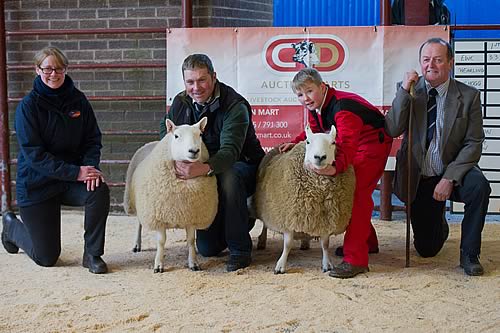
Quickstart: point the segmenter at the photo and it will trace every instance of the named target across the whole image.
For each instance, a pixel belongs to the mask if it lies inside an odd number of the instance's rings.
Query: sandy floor
[[[131,251],[135,227],[135,218],[116,216],[109,217],[105,258],[112,274],[94,275],[81,267],[82,243],[82,215],[66,212],[63,217],[63,253],[57,266],[52,268],[38,267],[23,254],[10,255],[0,248],[0,332],[388,332],[500,332],[500,223],[490,223],[485,226],[481,260],[487,273],[482,277],[467,277],[458,266],[460,224],[452,224],[450,238],[439,255],[431,259],[418,258],[412,247],[411,268],[405,268],[405,223],[375,221],[381,244],[381,253],[371,255],[370,272],[348,280],[333,279],[320,271],[321,253],[318,241],[312,242],[312,250],[300,251],[297,243],[290,256],[288,274],[274,276],[273,269],[281,250],[281,235],[270,233],[267,250],[254,251],[254,264],[249,268],[231,273],[224,273],[226,256],[200,259],[203,271],[194,273],[187,269],[187,255],[184,232],[172,231],[168,233],[165,274],[153,274],[152,268],[155,251],[153,233],[144,232],[143,252],[134,255]],[[332,237],[331,248],[340,245],[342,237]],[[256,227],[252,233],[255,239],[260,229]]]

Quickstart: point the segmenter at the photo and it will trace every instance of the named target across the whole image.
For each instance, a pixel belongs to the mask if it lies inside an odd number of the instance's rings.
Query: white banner
[[[298,28],[209,28],[169,29],[167,36],[167,104],[170,105],[176,94],[184,89],[181,68],[182,63],[186,56],[195,53],[205,53],[212,59],[218,79],[231,86],[248,99],[253,108],[253,118],[259,138],[265,148],[269,148],[279,143],[288,141],[302,131],[304,123],[304,112],[291,89],[291,81],[296,72],[305,67],[314,67],[320,72],[325,82],[336,89],[357,93],[382,110],[389,107],[395,94],[397,82],[402,80],[404,73],[410,69],[421,70],[418,61],[419,46],[430,37],[439,37],[449,41],[448,30],[443,26],[391,26],[389,27],[320,27]],[[395,149],[399,146],[396,139]]]

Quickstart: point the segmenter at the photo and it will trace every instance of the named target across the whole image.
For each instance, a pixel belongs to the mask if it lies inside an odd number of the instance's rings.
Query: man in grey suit
[[[449,229],[445,217],[445,203],[447,199],[465,203],[465,210],[461,230],[460,265],[468,275],[483,275],[483,268],[479,261],[481,245],[481,235],[488,207],[491,190],[489,183],[477,165],[481,155],[484,136],[480,97],[480,92],[476,89],[450,78],[454,59],[450,44],[439,38],[431,38],[421,45],[419,52],[419,57],[422,74],[420,78],[415,70],[406,73],[386,118],[386,132],[394,138],[404,134],[402,145],[397,155],[394,190],[396,195],[405,203],[411,202],[411,222],[414,235],[414,247],[422,257],[433,257],[440,251],[448,236]],[[411,99],[409,92],[412,84],[416,86],[412,122],[412,159],[410,193],[408,199],[408,128]]]

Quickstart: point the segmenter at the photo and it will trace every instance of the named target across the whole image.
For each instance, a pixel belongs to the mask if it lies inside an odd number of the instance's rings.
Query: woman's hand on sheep
[[[96,168],[92,166],[80,166],[79,175],[78,173],[77,180],[79,181],[83,181],[87,186],[87,190],[89,191],[93,191],[99,186],[101,182],[105,182],[104,177],[101,171]]]
[[[312,164],[308,163],[307,162],[306,166],[308,169],[316,173],[316,174],[330,176],[335,176],[336,174],[336,167],[332,165],[328,165],[328,166],[322,169],[318,169],[313,166]]]
[[[210,166],[207,164],[199,162],[192,162],[174,161],[175,171],[177,178],[182,179],[189,179],[202,176],[206,176],[209,170],[210,170]]]
[[[286,152],[293,148],[293,147],[297,144],[289,142],[291,143],[283,143],[278,146],[278,149],[280,153]]]

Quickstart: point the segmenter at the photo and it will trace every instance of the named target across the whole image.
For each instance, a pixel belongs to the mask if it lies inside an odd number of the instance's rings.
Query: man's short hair
[[[440,44],[447,47],[447,59],[449,62],[452,58],[453,60],[453,51],[451,45],[446,41],[441,38],[430,38],[421,45],[419,51],[419,62],[420,60],[423,47],[429,44]]]
[[[299,89],[301,89],[305,84],[309,83],[313,83],[319,86],[323,82],[322,78],[320,74],[316,69],[312,68],[305,68],[303,69],[302,69],[296,74],[292,80],[292,89],[295,94]]]
[[[185,59],[182,65],[182,73],[184,78],[184,71],[186,70],[190,70],[206,68],[209,74],[212,75],[215,73],[214,68],[212,62],[208,56],[204,54],[192,54],[185,58]]]

